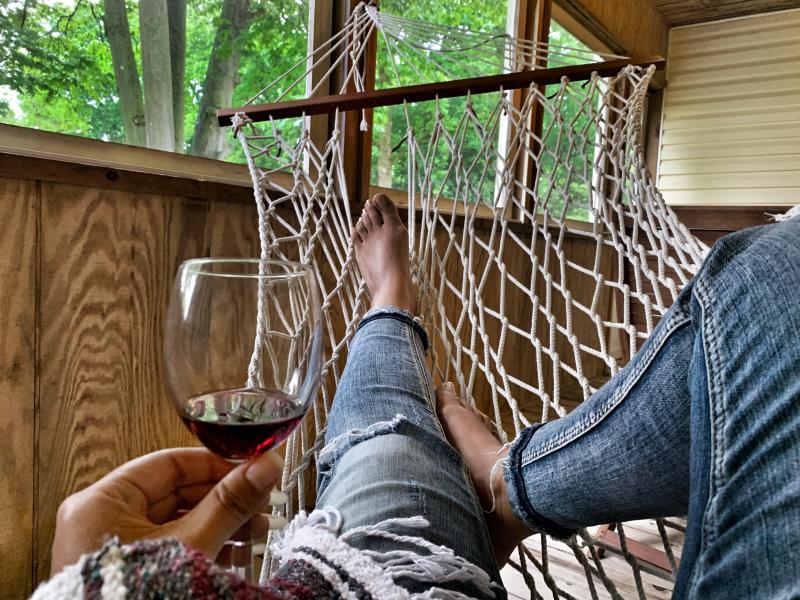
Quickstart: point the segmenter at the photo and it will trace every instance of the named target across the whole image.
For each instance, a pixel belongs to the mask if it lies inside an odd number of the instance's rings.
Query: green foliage
[[[104,29],[102,0],[50,0],[6,3],[0,10],[0,122],[118,142],[125,141],[111,55]],[[249,28],[240,40],[241,61],[232,103],[241,104],[306,54],[308,9],[307,0],[252,0],[253,16]],[[185,105],[185,130],[187,145],[193,133],[207,68],[223,0],[195,0],[187,3]],[[127,1],[127,11],[134,51],[141,76],[138,1]],[[236,148],[229,159],[242,160],[241,150]]]
[[[4,3],[0,14],[0,121],[122,143],[124,137],[111,55],[103,27],[103,0],[31,0]],[[434,189],[450,197],[467,195],[471,201],[490,201],[494,193],[493,164],[496,159],[481,146],[482,127],[496,127],[498,115],[493,112],[499,98],[497,93],[474,96],[469,100],[476,117],[470,121],[463,121],[466,98],[420,103],[407,107],[411,129],[423,148],[429,144],[438,115],[451,138],[441,137],[430,173]],[[308,0],[252,0],[253,19],[239,41],[241,58],[231,105],[241,105],[307,54]],[[546,153],[540,169],[539,194],[548,198],[548,209],[558,214],[565,200],[558,190],[567,189],[571,198],[581,200],[566,215],[585,219],[589,198],[590,167],[551,125],[549,114],[544,123]],[[452,0],[446,3],[423,0],[382,0],[380,9],[390,14],[460,29],[502,34],[505,29],[507,3],[488,0]],[[185,106],[185,136],[188,144],[194,129],[209,59],[220,17],[222,0],[195,0],[187,3]],[[376,74],[377,88],[489,74],[485,63],[456,56],[447,61],[447,74],[434,65],[425,49],[408,52],[395,61],[379,37]],[[389,165],[390,186],[406,188],[409,163],[405,107],[395,106],[374,111],[372,181],[377,184],[379,165]],[[592,107],[572,99],[561,104],[562,118],[572,124],[572,137],[590,145],[595,136],[587,113]],[[137,0],[126,2],[134,52],[141,75]],[[552,44],[586,48],[555,22],[550,34]],[[449,168],[456,151],[464,164],[474,166],[466,178]],[[304,69],[304,65],[268,94],[273,99],[285,90]],[[299,119],[278,124],[290,141],[299,129]],[[228,160],[243,161],[242,151],[235,143]],[[305,87],[299,84],[290,97],[301,95]],[[420,171],[425,157],[416,157]],[[546,93],[554,94],[559,86],[551,86]]]
[[[391,163],[390,187],[405,188],[408,184],[408,165],[407,122],[411,127],[422,148],[428,147],[438,110],[445,129],[453,135],[452,150],[447,148],[445,139],[440,140],[430,173],[434,191],[449,197],[492,203],[495,190],[493,173],[497,156],[487,151],[481,142],[486,136],[483,127],[490,132],[493,140],[497,139],[498,116],[494,111],[499,99],[497,93],[475,95],[470,102],[476,117],[468,122],[462,121],[466,104],[465,98],[446,99],[440,102],[417,103],[406,108],[398,106],[375,110],[371,176],[373,184],[387,184],[387,173],[378,173],[382,164]],[[581,84],[569,84],[569,91],[560,105],[562,122],[569,124],[569,132],[560,134],[552,124],[552,116],[546,113],[544,121],[544,152],[538,175],[538,192],[552,214],[560,216],[567,196],[570,200],[565,217],[587,219],[590,200],[591,164],[595,132],[591,122],[592,102],[584,103],[579,99]],[[382,10],[398,15],[486,33],[502,33],[505,29],[506,3],[465,0],[447,3],[431,3],[420,0],[383,0]],[[404,54],[394,65],[382,41],[378,49],[376,86],[380,88],[442,80],[442,72],[424,52]],[[465,78],[488,74],[485,64],[475,61],[448,61],[449,78]],[[552,44],[588,50],[588,48],[554,21],[550,31]],[[456,150],[463,165],[468,165],[466,177],[449,168]],[[582,64],[586,58],[572,56],[561,59],[559,63]],[[544,93],[550,95],[556,94],[560,86],[549,86]],[[423,158],[417,157],[417,170],[421,169]],[[390,133],[391,144],[380,141]],[[387,147],[392,151],[389,161],[385,155]],[[573,139],[572,148],[568,142],[567,138]],[[464,187],[467,180],[472,189]]]
[[[428,2],[421,0],[383,0],[381,10],[401,17],[458,28],[501,34],[505,31],[506,13],[506,2],[479,0],[454,0],[450,2]],[[447,60],[447,76],[430,58],[431,52],[407,52],[393,60],[384,40],[379,39],[376,72],[376,87],[380,88],[486,75],[485,65],[453,60]],[[417,103],[408,107],[408,119],[421,146],[426,147],[431,139],[438,111],[446,131],[467,133],[460,148],[465,164],[472,164],[482,156],[479,142],[474,134],[458,128],[466,103],[463,97],[433,102]],[[404,188],[408,185],[408,157],[406,109],[402,105],[375,110],[374,123],[371,178],[374,184],[379,182],[378,171],[382,148],[376,140],[388,135],[387,128],[391,129],[391,187]],[[441,189],[444,195],[451,197],[464,192],[464,183],[455,172],[447,168],[453,157],[446,139],[441,139],[431,175],[434,189]],[[485,124],[498,100],[497,94],[484,94],[472,98],[471,102],[478,119]],[[477,165],[468,178],[473,188],[472,197],[480,186],[483,197],[492,197],[494,182],[481,177],[483,165]],[[415,163],[419,164],[423,161],[419,156]]]
[[[7,5],[0,20],[0,36],[4,67],[0,72],[0,84],[15,93],[19,112],[6,111],[3,117],[4,122],[114,141],[122,140],[122,129],[116,106],[116,88],[109,49],[103,38],[94,6],[87,2],[80,3],[75,7],[61,3],[30,3],[27,10],[22,2]]]
[[[540,196],[547,199],[547,208],[552,216],[588,220],[591,197],[592,166],[594,161],[594,147],[596,132],[594,115],[597,105],[597,97],[585,99],[582,81],[568,84],[563,96],[563,101],[559,102],[561,122],[569,125],[565,131],[560,132],[551,114],[545,113],[542,127],[545,152],[541,165],[537,190]],[[549,44],[589,51],[588,47],[555,21],[551,21]],[[560,55],[557,62],[552,60],[549,66],[586,63],[586,58]],[[545,87],[545,94],[549,97],[559,93],[560,86],[553,85]],[[564,212],[565,202],[568,208]]]

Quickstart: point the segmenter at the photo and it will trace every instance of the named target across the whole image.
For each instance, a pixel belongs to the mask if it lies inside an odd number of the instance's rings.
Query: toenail
[[[451,392],[451,393],[455,391],[455,387],[453,383],[448,381],[449,382],[444,383],[443,387],[445,391]]]

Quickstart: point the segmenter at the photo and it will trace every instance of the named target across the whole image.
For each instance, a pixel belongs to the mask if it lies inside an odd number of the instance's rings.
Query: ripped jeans
[[[800,542],[800,217],[780,223],[748,229],[728,235],[717,242],[699,270],[629,364],[596,393],[566,417],[522,432],[512,446],[504,469],[511,508],[530,527],[563,537],[582,526],[688,513],[688,526],[673,598],[800,598],[800,563],[796,555]]]
[[[360,526],[373,525],[391,519],[423,516],[430,525],[421,531],[397,533],[423,536],[428,542],[452,549],[460,561],[439,562],[430,572],[430,577],[400,578],[395,582],[411,592],[425,592],[433,587],[460,592],[474,598],[505,598],[482,511],[460,456],[448,443],[435,413],[434,388],[424,360],[427,343],[425,332],[409,313],[390,307],[370,311],[362,320],[351,344],[347,364],[339,382],[326,428],[326,444],[318,457],[318,507],[335,507],[341,514],[344,532]],[[402,542],[375,537],[363,537],[350,543],[357,548],[381,552],[407,549]]]
[[[688,285],[632,361],[605,386],[565,418],[524,430],[513,443],[504,468],[511,508],[529,527],[563,537],[584,526],[648,517],[688,514],[688,527],[674,598],[800,598],[800,562],[793,556],[800,544],[800,217],[785,222],[735,233],[718,241],[696,277]],[[412,579],[400,583],[412,591],[441,587],[479,598],[504,597],[481,509],[459,455],[447,444],[435,414],[432,382],[424,362],[425,333],[406,313],[390,308],[368,313],[354,339],[329,417],[325,448],[319,455],[318,506],[338,508],[345,530],[398,517],[424,516],[431,524],[422,534],[431,542],[448,547],[476,570],[441,570],[434,581]],[[402,542],[362,539],[359,547],[384,551],[402,548]]]

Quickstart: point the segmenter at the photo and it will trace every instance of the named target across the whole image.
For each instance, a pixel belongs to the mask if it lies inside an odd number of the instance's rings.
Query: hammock
[[[342,145],[343,111],[332,113],[330,136],[315,142],[308,115],[322,111],[301,102],[294,121],[279,121],[280,111],[263,110],[256,101],[318,94],[318,86],[306,85],[307,73],[340,69],[343,91],[364,91],[366,81],[358,66],[372,35],[382,40],[399,85],[416,76],[419,81],[450,81],[467,57],[485,73],[532,73],[552,65],[598,62],[597,71],[576,82],[564,77],[547,87],[535,78],[518,93],[495,85],[493,93],[399,104],[407,134],[392,156],[406,166],[409,244],[414,279],[420,291],[420,311],[431,338],[431,367],[435,381],[454,380],[462,397],[489,413],[506,442],[528,425],[561,416],[600,387],[630,359],[698,267],[708,249],[679,222],[647,174],[641,147],[641,124],[646,91],[654,69],[630,64],[619,70],[619,57],[442,27],[388,15],[362,3],[354,11],[341,31],[241,108],[224,111],[245,154],[253,181],[263,258],[299,259],[313,263],[322,294],[326,347],[322,389],[306,423],[288,439],[282,489],[291,496],[286,512],[313,507],[312,460],[323,444],[325,421],[352,336],[370,302],[349,239],[361,198],[349,198]],[[521,545],[511,564],[520,572],[534,597],[573,598],[574,584],[561,579],[564,555],[586,580],[583,589],[593,598],[619,598],[630,589],[644,599],[653,588],[652,576],[670,579],[677,570],[675,556],[682,539],[680,522],[658,519],[653,527],[666,567],[642,558],[623,523],[610,538],[581,531],[565,544],[538,534]],[[623,557],[624,574],[608,572],[603,552]],[[604,65],[617,64],[613,76]]]

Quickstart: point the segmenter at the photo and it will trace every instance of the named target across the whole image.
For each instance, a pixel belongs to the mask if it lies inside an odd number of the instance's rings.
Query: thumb
[[[272,489],[281,475],[284,460],[276,453],[270,452],[259,456],[235,468],[216,484],[197,506],[183,517],[184,540],[192,547],[203,552],[214,558],[228,539],[264,505]]]

